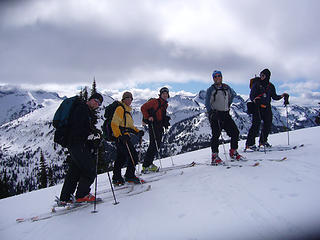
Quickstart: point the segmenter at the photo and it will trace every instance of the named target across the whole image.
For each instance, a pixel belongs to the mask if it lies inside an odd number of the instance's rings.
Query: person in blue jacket
[[[259,148],[255,145],[255,137],[258,135],[261,123],[263,120],[263,127],[260,134],[259,147],[263,146],[266,147],[272,147],[268,142],[268,136],[271,128],[273,115],[272,116],[271,103],[271,99],[275,100],[279,100],[283,98],[289,96],[286,92],[281,95],[277,95],[275,87],[270,81],[271,73],[269,69],[264,69],[260,74],[260,80],[256,81],[253,85],[251,89],[250,96],[251,101],[254,103],[254,109],[252,115],[252,124],[247,137],[246,146],[246,151],[254,151]]]
[[[222,75],[221,71],[215,70],[212,75],[214,83],[207,89],[206,96],[205,104],[208,114],[210,124],[212,131],[211,145],[212,153],[212,160],[211,164],[216,165],[223,164],[223,162],[219,156],[219,138],[221,134],[223,128],[231,139],[231,148],[229,152],[230,158],[238,160],[243,160],[243,157],[238,153],[237,148],[238,150],[239,131],[236,125],[229,112],[231,103],[236,95],[235,91],[228,85],[222,82]]]

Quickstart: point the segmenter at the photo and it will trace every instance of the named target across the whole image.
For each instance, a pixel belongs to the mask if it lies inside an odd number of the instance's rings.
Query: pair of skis
[[[58,216],[64,215],[78,210],[81,209],[89,207],[87,206],[92,206],[93,202],[85,202],[81,203],[70,203],[63,206],[62,205],[54,204],[50,212],[45,213],[24,218],[17,218],[16,221],[17,223],[28,222],[34,222],[43,220]],[[142,184],[138,185],[126,184],[128,185],[125,185],[115,189],[118,193],[118,198],[122,198],[137,195],[145,192],[150,190],[151,189],[151,185],[146,184]],[[111,202],[113,201],[113,196],[108,194],[107,196],[102,196],[106,193],[110,193],[109,189],[96,194],[99,196],[100,200],[96,202],[97,204]]]

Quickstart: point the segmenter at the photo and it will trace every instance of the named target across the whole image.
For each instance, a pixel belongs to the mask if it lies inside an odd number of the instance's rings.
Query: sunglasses
[[[214,78],[222,77],[222,75],[218,74],[219,75],[215,75]]]
[[[94,99],[94,101],[99,105],[97,106],[101,106],[101,102],[97,99]]]

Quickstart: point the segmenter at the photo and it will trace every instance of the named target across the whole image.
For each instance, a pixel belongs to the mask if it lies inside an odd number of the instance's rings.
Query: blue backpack
[[[82,101],[79,96],[76,96],[64,99],[55,113],[52,124],[54,128],[56,128],[54,135],[54,142],[62,146],[63,147],[67,147],[67,142],[69,123],[69,119],[73,110],[74,110],[75,106],[81,102]]]

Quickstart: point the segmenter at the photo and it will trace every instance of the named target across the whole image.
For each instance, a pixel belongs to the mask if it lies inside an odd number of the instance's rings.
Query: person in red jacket
[[[156,153],[159,149],[164,131],[164,128],[168,128],[170,124],[169,123],[170,117],[166,116],[166,112],[168,105],[167,99],[169,98],[169,90],[166,86],[160,89],[159,98],[155,98],[148,101],[141,106],[141,111],[143,115],[143,121],[148,124],[149,134],[149,139],[150,143],[143,163],[142,169],[142,173],[155,172],[159,171],[159,167],[153,164],[153,160]]]

